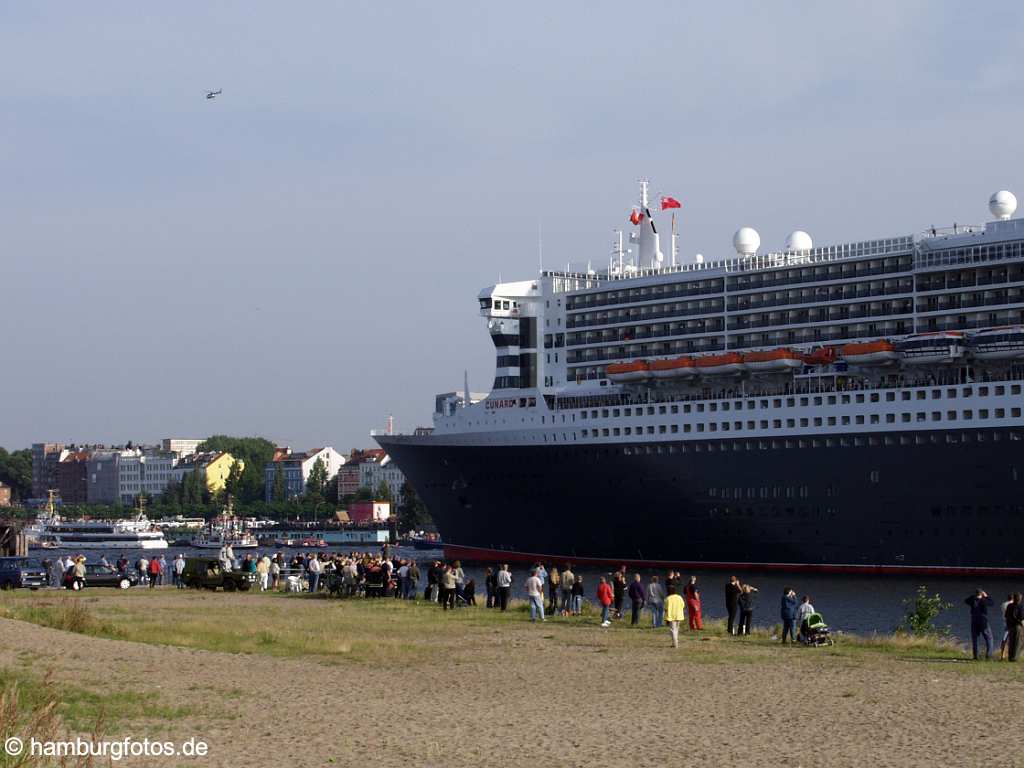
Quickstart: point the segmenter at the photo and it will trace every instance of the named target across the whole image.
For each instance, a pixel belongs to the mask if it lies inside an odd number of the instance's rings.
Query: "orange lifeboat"
[[[802,355],[794,350],[787,348],[779,348],[770,350],[756,351],[743,354],[743,361],[749,370],[757,372],[781,372],[801,368],[804,363]]]
[[[649,367],[650,372],[653,377],[659,379],[687,377],[693,376],[697,374],[697,369],[693,358],[687,357],[679,357],[670,359],[661,359],[650,362]]]
[[[899,356],[894,345],[889,341],[884,339],[870,342],[846,344],[842,346],[842,356],[848,362],[855,365],[874,366],[880,366],[889,365],[897,361]]]
[[[836,347],[820,347],[804,356],[804,363],[811,366],[817,366],[828,365],[834,363],[836,359]]]
[[[735,374],[743,372],[746,368],[742,355],[738,353],[723,353],[725,354],[710,355],[696,358],[694,361],[701,374],[709,376]]]
[[[646,380],[650,377],[649,364],[644,360],[630,361],[632,362],[611,364],[606,367],[606,375],[609,380],[618,383],[624,383],[642,381]]]

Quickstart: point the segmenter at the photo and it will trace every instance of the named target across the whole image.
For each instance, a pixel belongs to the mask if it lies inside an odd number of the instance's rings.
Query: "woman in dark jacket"
[[[1024,606],[1022,594],[1018,592],[1013,595],[1013,601],[1007,606],[1004,616],[1008,633],[1007,640],[1008,661],[1016,661],[1021,652],[1022,630],[1022,624],[1024,624]]]
[[[626,589],[626,582],[625,575],[621,570],[614,573],[612,586],[613,588],[615,617],[618,619],[622,619],[622,611]]]
[[[744,584],[738,599],[738,604],[740,611],[740,621],[738,630],[738,634],[742,635],[744,634],[749,635],[752,627],[752,618],[755,605],[755,595],[757,589],[748,584]]]

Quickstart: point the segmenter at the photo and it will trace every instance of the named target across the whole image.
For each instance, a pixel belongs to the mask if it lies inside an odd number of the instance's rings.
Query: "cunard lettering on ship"
[[[517,400],[513,398],[506,399],[488,400],[486,404],[486,409],[512,408],[517,406]]]

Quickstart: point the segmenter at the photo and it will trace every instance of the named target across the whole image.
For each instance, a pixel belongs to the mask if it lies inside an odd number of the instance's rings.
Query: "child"
[[[669,627],[672,638],[672,643],[674,648],[678,648],[678,640],[679,626],[685,619],[685,604],[683,598],[676,593],[676,588],[674,584],[669,584],[667,591],[668,595],[665,601],[665,619]]]

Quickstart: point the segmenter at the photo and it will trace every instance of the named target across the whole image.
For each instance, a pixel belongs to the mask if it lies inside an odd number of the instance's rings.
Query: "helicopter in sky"
[[[222,93],[222,88],[217,90],[206,91],[206,99],[209,100],[215,99],[219,95]]]

